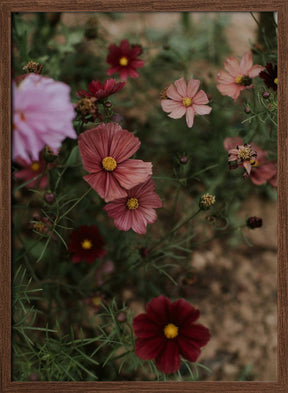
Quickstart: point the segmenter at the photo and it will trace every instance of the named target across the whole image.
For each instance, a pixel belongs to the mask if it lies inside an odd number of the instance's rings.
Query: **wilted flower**
[[[263,218],[259,218],[255,216],[251,217],[249,217],[246,223],[248,228],[253,229],[257,228],[262,227],[263,222],[262,219]]]
[[[180,356],[195,363],[201,353],[201,347],[205,346],[211,337],[208,329],[202,325],[194,323],[200,317],[200,311],[196,309],[185,300],[181,299],[171,302],[166,296],[160,296],[151,300],[146,307],[146,313],[143,313],[134,318],[133,323],[134,332],[137,338],[135,345],[135,354],[142,359],[147,360],[155,359],[157,368],[162,372],[168,374],[176,372],[180,367],[181,360]]]
[[[90,121],[94,122],[97,119],[102,120],[102,116],[99,112],[97,102],[95,98],[91,98],[85,97],[78,101],[75,107],[76,111],[81,115],[81,120],[86,123],[90,120]]]
[[[199,208],[202,210],[207,210],[215,204],[216,199],[214,195],[207,193],[206,193],[202,195],[199,202]]]
[[[222,95],[226,95],[232,97],[236,101],[239,96],[241,91],[255,87],[252,84],[252,79],[258,76],[260,72],[265,69],[260,65],[253,65],[252,54],[249,52],[245,52],[240,62],[240,64],[236,57],[233,56],[226,59],[224,63],[224,67],[227,72],[221,70],[217,75],[217,81],[220,83],[216,86]]]
[[[135,70],[138,68],[142,68],[144,65],[144,61],[137,58],[142,52],[142,47],[139,45],[130,46],[129,40],[122,40],[119,46],[113,44],[109,46],[109,53],[106,60],[111,66],[107,71],[107,75],[111,75],[115,73],[119,74],[121,79],[127,79],[129,75],[131,78],[135,78],[139,76],[138,72]]]
[[[257,153],[250,144],[245,143],[243,144],[237,144],[230,148],[231,138],[227,138],[224,142],[224,146],[228,152],[228,163],[230,168],[233,169],[239,167],[244,167],[249,176],[252,168],[252,166],[256,164]],[[236,138],[237,142],[239,142],[241,138]]]
[[[86,225],[81,225],[76,230],[71,233],[70,237],[70,241],[68,245],[68,251],[72,253],[72,263],[78,263],[84,260],[85,262],[89,263],[93,263],[97,259],[102,257],[106,254],[106,250],[104,248],[105,243],[103,238],[98,229],[95,225],[88,226]]]
[[[134,159],[129,159],[139,148],[141,143],[138,138],[126,130],[123,130],[120,125],[111,123],[102,124],[81,134],[78,139],[79,149],[84,167],[90,174],[83,177],[99,195],[107,202],[126,196],[129,189],[147,180],[152,175],[152,163]]]
[[[88,91],[86,91],[82,89],[77,92],[77,95],[81,97],[86,97],[90,98],[94,97],[98,100],[106,98],[114,94],[123,88],[125,84],[125,82],[117,82],[113,79],[110,79],[105,81],[103,85],[98,81],[93,80],[89,83],[88,87]]]
[[[275,187],[277,186],[277,168],[275,162],[268,161],[267,157],[269,152],[263,150],[254,144],[251,144],[252,149],[257,152],[257,158],[252,165],[250,175],[251,181],[256,185],[260,185],[265,184],[268,182]],[[243,145],[243,139],[236,137],[232,138],[226,138],[224,142],[224,146],[227,151],[229,151],[234,148],[240,145]]]
[[[108,216],[114,219],[114,225],[120,230],[127,231],[131,229],[139,234],[145,234],[147,225],[155,222],[157,218],[157,215],[154,209],[162,207],[162,202],[159,196],[154,191],[155,186],[154,181],[150,178],[149,180],[129,190],[126,197],[116,200],[115,200],[104,207],[108,214]]]
[[[32,73],[41,74],[41,72],[43,67],[44,66],[34,61],[29,61],[23,68],[24,71],[28,73]]]
[[[73,126],[72,121],[75,116],[75,112],[69,96],[70,90],[69,86],[61,82],[35,74],[28,74],[18,86],[13,81],[13,140],[12,138],[13,145],[12,154],[13,160],[21,158],[27,162],[36,161],[38,160],[40,152],[46,144],[55,152],[60,148],[62,142],[67,136],[75,140],[77,136]]]
[[[278,82],[277,73],[277,65],[274,65],[273,67],[272,63],[267,63],[264,70],[260,72],[259,77],[263,79],[265,84],[268,88],[272,88],[275,92],[277,89]]]
[[[185,115],[186,115],[186,120],[187,126],[191,128],[193,126],[195,114],[202,115],[208,114],[211,112],[212,108],[206,105],[209,101],[206,93],[202,90],[198,91],[200,85],[200,81],[195,79],[190,79],[187,85],[183,77],[177,80],[167,88],[166,93],[168,99],[161,99],[161,105],[162,109],[166,112],[171,112],[168,116],[174,119],[178,119]]]

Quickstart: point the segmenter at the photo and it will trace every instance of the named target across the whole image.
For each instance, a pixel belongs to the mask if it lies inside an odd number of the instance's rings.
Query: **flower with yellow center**
[[[137,198],[129,198],[127,201],[126,205],[129,210],[134,210],[138,208],[139,207],[139,203]]]
[[[247,146],[245,146],[241,148],[238,153],[238,158],[242,161],[250,160],[252,155],[252,152],[251,147]]]
[[[37,172],[40,168],[40,163],[38,162],[34,162],[31,164],[31,168],[33,172],[34,171]]]
[[[235,83],[240,84],[242,83],[242,77],[243,79],[242,75],[238,75],[235,79]]]
[[[81,243],[81,245],[84,250],[88,250],[92,248],[92,242],[88,239],[84,239]]]
[[[169,323],[169,324],[165,326],[164,330],[164,334],[166,338],[170,339],[174,339],[178,334],[178,327],[173,324],[174,323]]]
[[[119,64],[122,66],[127,66],[128,65],[128,61],[127,57],[124,56],[119,59]]]
[[[117,162],[116,161],[113,157],[107,156],[102,161],[102,165],[105,170],[109,172],[111,172],[115,170],[117,166]]]
[[[192,99],[190,97],[187,97],[183,98],[182,102],[185,107],[189,107],[192,103]]]

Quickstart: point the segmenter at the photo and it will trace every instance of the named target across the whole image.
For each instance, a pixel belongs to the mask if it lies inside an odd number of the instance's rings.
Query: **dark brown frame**
[[[155,0],[95,0],[79,0],[75,1],[61,0],[1,0],[0,9],[0,33],[1,49],[0,86],[1,130],[0,177],[1,181],[0,248],[1,253],[0,276],[0,366],[1,373],[0,391],[4,393],[12,392],[22,393],[61,392],[65,393],[88,392],[166,392],[217,392],[221,393],[254,392],[284,393],[288,391],[288,265],[287,257],[288,237],[288,176],[284,175],[288,167],[288,156],[287,152],[288,142],[287,128],[288,120],[288,0],[219,0],[167,0],[163,2]],[[120,12],[201,11],[217,11],[221,12],[238,11],[278,11],[278,52],[279,56],[278,65],[279,74],[278,97],[279,102],[278,125],[279,130],[278,141],[278,206],[277,210],[278,230],[278,363],[277,382],[11,382],[11,243],[11,169],[11,120],[10,90],[11,70],[11,12],[36,12],[45,12],[116,11]]]

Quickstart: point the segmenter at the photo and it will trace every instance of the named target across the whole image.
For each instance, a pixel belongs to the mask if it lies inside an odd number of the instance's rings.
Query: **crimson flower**
[[[142,52],[142,47],[139,45],[134,45],[130,46],[129,40],[122,40],[119,46],[112,44],[109,47],[109,53],[106,60],[111,66],[107,71],[107,75],[111,75],[115,73],[119,74],[121,79],[127,79],[129,75],[132,78],[137,78],[139,75],[136,69],[144,67],[144,61],[137,58]]]
[[[126,197],[119,199],[113,201],[104,207],[107,212],[109,217],[114,218],[114,224],[119,230],[128,231],[130,228],[138,234],[145,234],[147,225],[155,222],[157,218],[157,215],[154,209],[162,207],[162,202],[159,196],[154,191],[155,186],[154,181],[150,178],[149,180],[129,190]]]
[[[275,92],[277,89],[278,84],[277,71],[277,64],[273,66],[272,63],[267,63],[264,70],[260,72],[259,77],[264,80],[265,85],[269,88],[272,88]]]
[[[200,317],[200,311],[196,309],[185,300],[181,299],[172,302],[166,297],[162,295],[151,300],[146,307],[146,313],[143,313],[134,318],[133,323],[134,332],[137,338],[135,345],[135,354],[142,359],[147,360],[155,359],[157,368],[162,372],[168,374],[176,372],[180,367],[180,356],[195,363],[201,352],[200,348],[206,345],[210,338],[210,333],[208,329],[202,325],[193,323]]]
[[[253,65],[252,53],[248,52],[245,52],[240,62],[233,56],[226,59],[224,63],[224,67],[226,71],[219,71],[217,75],[217,81],[220,83],[216,86],[222,95],[226,96],[230,96],[235,102],[242,91],[248,89],[253,88],[252,79],[258,76],[260,72],[265,69],[260,65]]]
[[[125,84],[125,82],[116,82],[113,78],[106,80],[103,85],[98,81],[92,80],[88,85],[88,91],[81,89],[77,92],[77,95],[83,98],[84,97],[92,98],[93,97],[97,99],[98,100],[106,98],[111,95],[114,94],[123,88]]]
[[[255,161],[254,159],[251,168],[250,177],[252,182],[256,185],[261,185],[266,184],[268,181],[272,186],[277,187],[277,168],[275,162],[268,161],[267,157],[269,152],[263,150],[254,144],[252,142],[251,146],[253,150],[257,152],[257,157]],[[239,146],[243,145],[243,139],[236,137],[226,138],[224,141],[224,148],[228,151]]]
[[[73,263],[78,263],[83,260],[89,263],[93,263],[97,258],[101,258],[106,254],[106,250],[104,248],[104,240],[100,233],[98,229],[95,225],[88,226],[86,225],[82,225],[77,228],[77,230],[73,231],[70,236],[70,241],[68,245],[68,251],[72,253],[72,259]]]
[[[129,159],[139,148],[141,143],[138,138],[126,130],[123,130],[119,124],[111,123],[97,125],[96,129],[91,129],[81,134],[78,139],[79,148],[84,168],[90,173],[83,177],[99,195],[107,202],[120,198],[126,197],[128,190],[145,181],[152,175],[152,163],[134,159]]]
[[[27,187],[32,188],[37,185],[42,189],[47,187],[48,183],[48,175],[42,175],[46,166],[46,162],[41,153],[38,160],[32,161],[32,163],[25,160],[20,157],[14,161],[18,164],[23,168],[21,169],[14,174],[14,178],[23,180],[25,182],[31,180],[27,185]],[[52,164],[49,164],[50,169]],[[36,176],[37,178],[33,180]]]

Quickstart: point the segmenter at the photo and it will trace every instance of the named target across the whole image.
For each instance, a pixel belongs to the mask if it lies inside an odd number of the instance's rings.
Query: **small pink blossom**
[[[139,185],[128,191],[127,197],[116,200],[103,207],[107,212],[109,217],[113,218],[115,226],[120,230],[127,231],[131,229],[139,234],[145,234],[147,225],[155,222],[157,218],[156,212],[154,209],[162,207],[162,202],[159,196],[154,191],[155,186],[154,182],[151,178],[147,181]]]
[[[185,115],[186,115],[186,122],[188,127],[191,128],[193,126],[195,114],[202,115],[208,114],[211,112],[212,108],[206,105],[209,101],[206,93],[202,90],[198,91],[200,85],[200,81],[195,79],[190,79],[187,85],[183,77],[176,81],[168,87],[165,93],[168,99],[161,99],[161,105],[162,109],[166,112],[171,112],[168,116],[174,119],[178,119]]]
[[[76,140],[77,136],[72,122],[75,116],[74,106],[70,101],[70,87],[64,83],[36,74],[29,74],[17,85],[13,81],[13,136],[12,140],[13,144],[12,154],[13,160],[20,158],[27,162],[38,161],[40,151],[47,145],[55,152],[59,149],[63,140],[68,137]]]
[[[240,62],[234,56],[227,58],[224,63],[224,67],[227,72],[220,70],[217,75],[217,81],[220,83],[216,86],[222,95],[226,95],[232,97],[236,101],[239,96],[241,91],[255,87],[252,84],[252,79],[258,76],[260,72],[265,69],[260,65],[253,65],[252,53],[248,52],[245,52]]]
[[[252,150],[257,152],[257,158],[251,166],[250,175],[251,180],[255,185],[259,185],[266,184],[268,181],[272,186],[277,187],[277,168],[275,162],[268,161],[267,157],[268,155],[268,151],[264,151],[255,144],[251,143]],[[240,146],[244,143],[242,139],[238,137],[233,137],[231,138],[226,138],[224,141],[224,147],[228,152]]]
[[[152,163],[134,159],[129,159],[139,148],[141,143],[138,138],[128,131],[122,129],[120,125],[115,123],[99,124],[95,129],[91,129],[81,134],[78,139],[79,149],[84,168],[90,173],[83,177],[99,195],[107,202],[127,196],[127,191],[137,185],[147,180],[152,175]]]
[[[47,174],[43,174],[44,171],[47,164],[41,153],[38,160],[32,162],[27,162],[19,157],[16,161],[17,164],[21,165],[22,169],[14,173],[14,177],[17,179],[21,179],[24,183],[30,181],[27,185],[27,187],[32,188],[37,185],[43,189],[47,187],[48,183],[48,178]],[[36,176],[38,179],[33,180]],[[49,164],[50,169],[52,164]]]

